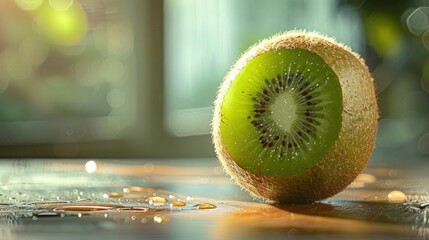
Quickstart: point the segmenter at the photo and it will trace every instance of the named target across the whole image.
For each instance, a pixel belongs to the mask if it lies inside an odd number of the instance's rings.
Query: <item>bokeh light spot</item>
[[[123,59],[127,58],[132,52],[134,47],[132,26],[129,21],[119,21],[117,22],[101,23],[97,25],[93,32],[92,32],[95,46],[99,53],[104,56],[113,56],[120,57]]]
[[[85,12],[81,6],[76,2],[64,11],[59,11],[55,9],[49,5],[44,5],[39,12],[37,19],[37,25],[40,32],[50,39],[53,43],[65,46],[72,46],[77,44],[81,42],[86,36],[88,29],[88,20]]]
[[[162,223],[163,221],[162,217],[158,216],[154,216],[153,220],[154,220],[155,223]]]
[[[419,7],[411,13],[408,17],[406,21],[407,25],[408,28],[411,33],[416,35],[420,35],[429,28],[429,7]]]
[[[384,57],[388,56],[392,56],[398,53],[400,45],[401,31],[400,27],[397,23],[397,20],[388,15],[378,13],[372,15],[366,23],[368,31],[368,42],[372,45],[379,55]]]
[[[108,103],[111,107],[116,108],[123,106],[123,103],[124,105],[126,99],[125,94],[122,90],[118,89],[113,89],[108,93],[107,98]]]
[[[419,139],[418,144],[418,149],[421,154],[429,154],[429,133],[426,133]]]
[[[91,161],[86,162],[85,167],[85,168],[88,173],[92,173],[96,171],[97,167],[97,166],[96,162],[91,160]]]
[[[51,7],[58,11],[65,11],[69,9],[73,4],[73,0],[49,0],[49,3]]]
[[[43,2],[43,0],[15,0],[16,5],[23,10],[29,11],[38,9],[42,4]]]
[[[6,49],[2,56],[4,59],[7,74],[14,79],[18,80],[22,80],[27,78],[30,76],[32,69],[31,65],[29,63],[28,59],[21,55],[19,51],[18,47],[14,46],[7,49]]]
[[[429,30],[427,31],[422,35],[422,39],[424,47],[428,50],[429,50]]]

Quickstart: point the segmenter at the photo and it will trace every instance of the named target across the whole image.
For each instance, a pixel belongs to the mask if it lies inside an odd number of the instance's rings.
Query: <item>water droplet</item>
[[[141,221],[141,223],[145,224],[146,222],[147,224],[147,218],[142,218]]]
[[[44,217],[59,217],[60,215],[60,213],[56,212],[41,212],[33,215],[37,217],[37,218]]]
[[[123,193],[115,192],[110,192],[109,194],[108,192],[108,197],[111,198],[120,198],[124,196],[124,195]]]
[[[374,175],[370,174],[363,173],[358,175],[355,181],[362,182],[366,184],[374,183],[376,181],[376,177]]]
[[[180,201],[176,201],[172,203],[172,205],[177,207],[180,206],[186,206],[186,203]]]
[[[168,201],[163,197],[153,196],[155,197],[149,197],[147,200],[153,204],[156,204],[165,203]]]
[[[193,206],[196,207],[199,209],[214,209],[218,207],[212,204],[206,203],[202,203],[204,204],[198,204]]]
[[[401,203],[405,202],[407,197],[403,192],[398,190],[394,190],[388,194],[388,198],[389,202],[396,203]]]
[[[60,204],[67,204],[72,202],[69,201],[43,201],[39,202],[33,202],[29,203],[30,205],[35,206],[51,205]]]
[[[130,192],[146,192],[153,191],[153,189],[152,188],[148,188],[133,186],[134,187],[129,187],[128,190]]]
[[[138,213],[147,212],[152,209],[146,207],[142,207],[136,206],[134,207],[130,207],[118,208],[117,210],[121,212],[129,212]]]
[[[117,208],[121,208],[123,207],[122,205],[110,204],[89,204],[87,205],[68,205],[60,206],[55,208],[54,211],[77,211],[81,212],[92,211],[98,211],[109,210]]]

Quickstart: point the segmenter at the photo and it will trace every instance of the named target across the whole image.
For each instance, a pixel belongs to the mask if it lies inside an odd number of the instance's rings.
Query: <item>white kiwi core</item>
[[[297,113],[297,105],[294,100],[292,95],[287,91],[285,91],[278,96],[275,101],[270,107],[272,118],[275,123],[282,129],[287,130],[285,131],[291,132],[293,124],[298,116]]]

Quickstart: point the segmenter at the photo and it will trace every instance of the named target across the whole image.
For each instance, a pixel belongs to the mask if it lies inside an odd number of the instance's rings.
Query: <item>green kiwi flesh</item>
[[[341,88],[338,78],[331,68],[326,64],[320,56],[303,49],[280,49],[263,53],[253,59],[241,70],[232,83],[225,96],[222,108],[221,135],[226,149],[239,166],[253,173],[274,176],[288,176],[302,174],[306,169],[316,165],[327,152],[339,134],[341,126],[342,101]]]
[[[300,31],[291,31],[265,39],[245,52],[226,75],[217,95],[212,126],[212,135],[217,155],[225,170],[239,185],[250,192],[253,196],[278,202],[311,202],[329,197],[339,192],[349,185],[365,166],[373,150],[377,129],[378,111],[373,80],[363,60],[349,48],[319,34]]]

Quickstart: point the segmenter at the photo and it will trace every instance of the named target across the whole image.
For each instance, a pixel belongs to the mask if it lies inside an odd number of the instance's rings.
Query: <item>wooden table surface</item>
[[[411,168],[370,166],[345,190],[336,196],[317,203],[297,205],[272,205],[254,200],[227,177],[215,159],[145,160],[4,160],[0,162],[0,239],[180,239],[403,239],[429,239],[429,182],[424,166]]]

